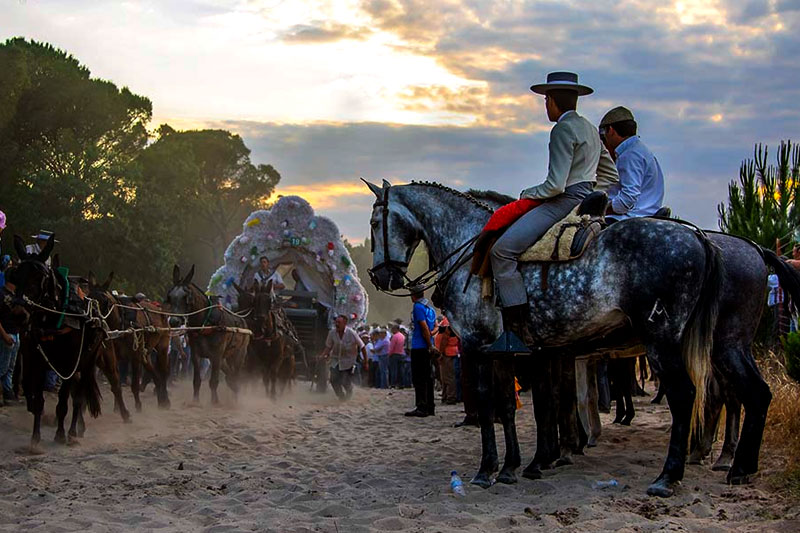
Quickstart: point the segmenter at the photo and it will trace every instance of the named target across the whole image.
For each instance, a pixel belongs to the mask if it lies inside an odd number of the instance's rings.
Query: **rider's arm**
[[[538,185],[522,191],[521,198],[538,199],[548,199],[563,193],[566,188],[566,184],[572,164],[574,153],[573,136],[568,125],[562,122],[555,125],[551,131],[549,146],[549,165],[548,174],[544,182]]]
[[[594,190],[596,190],[608,192],[613,185],[619,183],[620,180],[618,170],[610,153],[605,146],[601,142],[601,152],[596,173],[597,182]]]
[[[7,345],[12,346],[14,343],[13,339],[5,330],[2,325],[1,323],[0,326],[0,337]]]
[[[623,154],[618,159],[618,167],[620,178],[620,186],[619,191],[615,196],[610,199],[611,208],[614,214],[624,214],[631,210],[635,207],[641,193],[642,184],[646,169],[646,161],[644,157],[629,150]]]

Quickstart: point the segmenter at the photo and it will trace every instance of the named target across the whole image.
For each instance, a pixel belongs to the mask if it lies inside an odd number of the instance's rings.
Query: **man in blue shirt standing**
[[[410,350],[411,359],[412,381],[415,391],[415,409],[405,413],[405,416],[420,417],[434,416],[435,412],[434,386],[432,371],[432,362],[438,354],[436,350],[431,332],[434,328],[436,315],[435,311],[424,295],[422,287],[418,286],[410,288],[413,305],[412,316],[412,334]]]
[[[611,186],[608,191],[610,201],[606,217],[613,221],[654,215],[662,206],[664,197],[664,177],[657,159],[637,135],[637,124],[631,111],[625,107],[619,106],[609,111],[602,119],[599,128],[600,137],[610,152],[616,155],[616,164],[619,175],[619,183]]]

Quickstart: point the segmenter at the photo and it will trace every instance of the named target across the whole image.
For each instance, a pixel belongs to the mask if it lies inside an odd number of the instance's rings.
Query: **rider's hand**
[[[430,355],[433,359],[437,359],[441,356],[441,352],[434,346],[430,346],[428,350]]]
[[[7,345],[9,346],[13,346],[14,342],[14,340],[9,334],[4,332],[2,338],[3,342]]]

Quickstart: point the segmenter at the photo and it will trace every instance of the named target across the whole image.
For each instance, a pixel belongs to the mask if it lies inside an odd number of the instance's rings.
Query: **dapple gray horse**
[[[574,354],[596,350],[598,345],[613,339],[614,344],[637,342],[645,345],[649,362],[665,386],[673,419],[669,450],[662,472],[648,490],[651,495],[671,496],[674,484],[683,478],[691,422],[702,409],[706,381],[711,364],[710,353],[724,272],[719,250],[703,234],[675,222],[647,219],[635,219],[616,224],[603,232],[582,257],[572,262],[550,265],[547,287],[542,284],[542,270],[536,265],[520,265],[528,290],[533,328],[538,347]],[[374,251],[373,282],[384,291],[403,287],[406,268],[417,245],[424,240],[434,264],[439,264],[463,243],[475,236],[488,220],[493,210],[470,196],[436,184],[413,184],[393,187],[385,180],[382,187],[369,184],[377,198],[371,217]],[[478,282],[467,286],[468,270],[466,266],[454,270],[441,290],[442,308],[461,337],[463,351],[478,352],[501,332],[499,312],[493,303],[482,300]],[[752,431],[741,441],[729,478],[736,483],[757,470],[758,455],[770,392],[755,368],[737,357],[737,362],[719,365],[728,380],[742,388],[742,396],[758,398],[746,406],[745,425]],[[484,408],[481,413],[483,456],[477,478],[487,479],[497,468],[497,453],[490,409]],[[506,462],[498,481],[515,481],[514,469],[520,464],[512,408],[499,411],[506,435]],[[491,403],[491,382],[484,371],[479,388],[483,406]],[[453,256],[442,265],[446,272],[458,256]]]

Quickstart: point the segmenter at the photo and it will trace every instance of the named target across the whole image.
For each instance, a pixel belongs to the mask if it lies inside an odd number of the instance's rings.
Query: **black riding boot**
[[[515,334],[526,346],[530,346],[534,345],[535,341],[528,327],[530,319],[528,303],[524,304],[502,308],[502,313],[503,327],[505,331],[509,331]]]

